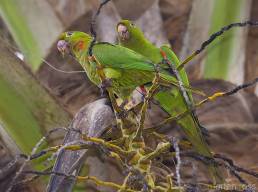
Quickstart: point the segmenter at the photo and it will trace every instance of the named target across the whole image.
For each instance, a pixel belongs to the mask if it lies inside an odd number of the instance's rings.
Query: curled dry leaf
[[[156,0],[140,0],[142,1],[136,0],[125,1],[123,0],[114,0],[114,2],[121,17],[125,19],[135,20],[139,18],[145,11],[149,9]],[[133,7],[133,12],[132,10]]]
[[[112,123],[114,116],[111,108],[108,104],[107,99],[100,99],[88,104],[81,108],[79,112],[75,116],[69,128],[78,130],[90,137],[100,137],[107,128]],[[57,158],[54,166],[53,171],[69,174],[78,175],[80,170],[84,163],[85,159],[85,155],[87,155],[87,159],[86,163],[90,163],[89,170],[89,175],[99,176],[98,177],[104,180],[108,180],[110,178],[108,176],[110,172],[107,172],[107,165],[102,163],[100,158],[97,158],[98,154],[95,149],[85,150],[71,151],[66,150],[60,151]],[[49,182],[48,187],[48,191],[58,191],[67,192],[72,190],[74,184],[74,180],[68,179],[61,176],[52,175]],[[67,133],[65,138],[63,142],[63,146],[67,144],[81,141],[81,134],[72,130]]]
[[[158,0],[157,0],[152,3],[152,4],[149,8],[149,9],[144,12],[136,21],[136,23],[141,29],[144,33],[145,37],[149,39],[151,42],[157,46],[160,46],[164,44],[168,44],[168,40],[165,33],[164,32],[163,25],[163,21],[161,16],[160,9],[158,2]]]

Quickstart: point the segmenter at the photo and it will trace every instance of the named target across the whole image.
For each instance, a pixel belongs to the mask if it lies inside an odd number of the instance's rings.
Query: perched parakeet
[[[155,75],[155,64],[149,59],[143,56],[136,52],[125,47],[119,45],[115,45],[107,43],[98,43],[93,46],[92,52],[94,56],[98,62],[102,65],[104,73],[107,79],[111,79],[112,83],[112,88],[117,96],[123,99],[128,99],[135,88],[141,85],[151,83]],[[61,35],[57,45],[58,50],[62,53],[67,53],[73,56],[82,66],[86,72],[88,77],[94,84],[99,85],[102,83],[96,69],[96,62],[93,62],[88,56],[88,50],[93,37],[85,33],[81,32],[66,32]],[[161,79],[172,84],[177,85],[176,79],[172,76],[165,70],[161,70],[160,75]]]
[[[143,32],[129,20],[121,20],[117,25],[117,30],[119,42],[120,45],[128,48],[150,59],[154,63],[160,63],[164,59],[164,55],[161,54],[163,51],[166,55],[168,60],[176,67],[180,64],[180,62],[174,52],[169,47],[165,45],[160,48],[153,45],[149,40],[145,38]],[[201,128],[197,117],[193,111],[192,113],[177,121],[180,126],[185,134],[187,138],[192,144],[197,152],[203,156],[212,157],[212,154],[202,134]],[[157,93],[154,97],[159,103],[162,108],[168,113],[172,116],[174,116],[183,111],[189,110],[187,103],[182,95],[185,94],[176,89],[172,89],[170,92],[164,91]],[[210,166],[210,170],[212,175],[216,182],[222,182],[221,175],[218,169],[214,166]],[[179,73],[179,77],[182,82],[184,86],[189,86],[189,84],[186,72],[182,69]],[[185,97],[188,97],[188,101],[193,102],[191,92],[184,92],[186,93]],[[162,70],[168,70],[170,69],[168,64],[165,63],[161,65]]]

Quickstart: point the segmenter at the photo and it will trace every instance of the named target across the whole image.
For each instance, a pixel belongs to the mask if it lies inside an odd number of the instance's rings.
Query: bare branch
[[[107,103],[107,99],[100,99],[85,106],[76,114],[69,128],[74,128],[79,130],[83,133],[90,137],[100,137],[106,129],[112,122],[114,118],[113,113],[111,107]],[[53,169],[54,172],[59,172],[65,174],[73,174],[75,177],[79,172],[84,162],[87,150],[67,151],[62,150],[58,155],[56,162]],[[74,180],[68,179],[62,176],[52,175],[49,182],[47,192],[61,191],[65,192],[67,191],[71,191],[74,184]],[[81,140],[81,136],[79,132],[69,131],[66,135],[62,145],[64,145],[68,143],[77,141]]]

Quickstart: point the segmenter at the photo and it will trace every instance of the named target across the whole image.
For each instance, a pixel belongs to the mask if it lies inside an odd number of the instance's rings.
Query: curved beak
[[[63,58],[65,54],[66,53],[68,52],[68,43],[64,40],[59,40],[57,43],[57,47],[58,51],[62,54]]]
[[[117,30],[118,34],[121,39],[124,40],[128,40],[130,36],[129,33],[129,32],[126,26],[121,23],[119,25],[118,23]]]

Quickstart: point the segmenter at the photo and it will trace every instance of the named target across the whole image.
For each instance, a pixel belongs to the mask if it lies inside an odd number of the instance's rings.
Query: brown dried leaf
[[[128,1],[122,0],[114,0],[114,2],[120,15],[123,19],[127,19],[134,20],[138,19],[145,11],[149,9],[156,0],[140,0],[142,1],[136,0],[132,0]]]

